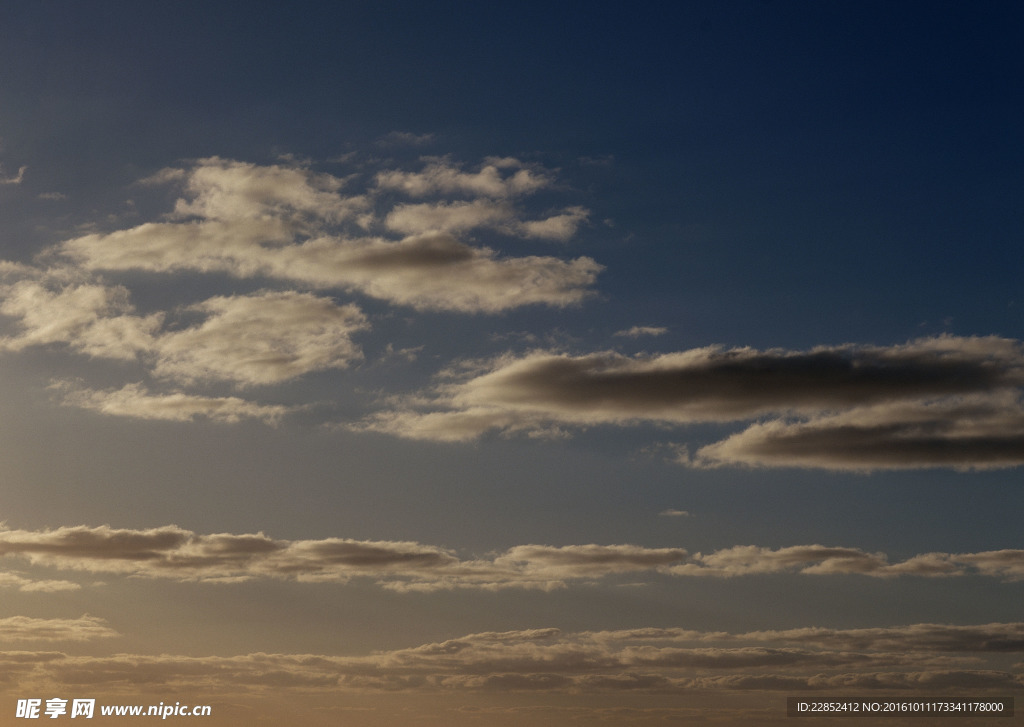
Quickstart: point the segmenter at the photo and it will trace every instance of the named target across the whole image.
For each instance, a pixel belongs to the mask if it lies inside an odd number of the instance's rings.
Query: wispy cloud
[[[22,640],[45,641],[85,641],[94,639],[115,637],[120,634],[107,626],[105,620],[87,615],[74,619],[50,619],[15,616],[0,618],[0,642]]]
[[[414,197],[444,194],[456,194],[497,198],[508,198],[530,194],[553,185],[555,180],[553,173],[536,165],[527,165],[514,158],[489,158],[474,171],[467,172],[447,158],[425,158],[426,163],[420,171],[388,170],[377,173],[376,182],[381,188],[399,190]]]
[[[431,232],[460,232],[477,228],[493,229],[515,237],[548,239],[564,241],[574,236],[580,224],[587,219],[589,211],[581,207],[570,207],[546,218],[534,219],[523,219],[521,213],[507,202],[484,199],[477,199],[473,201],[407,204],[398,205],[385,217],[385,224],[389,229],[406,234],[421,234]]]
[[[668,327],[646,326],[634,326],[628,329],[617,331],[612,335],[620,337],[637,338],[644,336],[660,336],[668,333]]]
[[[435,135],[430,133],[417,134],[412,132],[393,131],[380,138],[377,143],[382,146],[421,146],[429,144],[435,140]]]
[[[15,588],[24,592],[35,592],[50,593],[64,591],[78,590],[82,587],[76,583],[60,580],[38,580],[13,572],[0,572],[0,587],[7,588]]]
[[[148,420],[189,421],[200,418],[218,422],[234,423],[244,419],[257,419],[273,425],[295,408],[287,406],[259,404],[236,397],[212,397],[189,394],[182,392],[152,393],[143,385],[138,383],[128,384],[119,389],[96,390],[87,388],[74,381],[56,381],[49,387],[59,394],[61,404],[97,412],[106,415]]]
[[[15,176],[4,176],[2,168],[0,168],[0,184],[19,184],[23,181],[24,175],[28,167],[26,166],[21,166]]]

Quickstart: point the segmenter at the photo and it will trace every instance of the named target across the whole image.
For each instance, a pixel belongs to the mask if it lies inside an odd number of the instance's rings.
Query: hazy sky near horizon
[[[190,701],[212,705],[210,724],[376,724],[517,725],[783,722],[791,694],[1019,696],[1022,682],[1024,351],[1020,289],[1022,11],[1012,3],[681,3],[671,8],[384,3],[37,3],[0,9],[0,421],[1,660],[6,676],[0,714],[25,697],[91,697],[108,704]]]

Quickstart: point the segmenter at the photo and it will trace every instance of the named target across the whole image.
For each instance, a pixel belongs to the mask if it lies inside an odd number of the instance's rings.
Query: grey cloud
[[[707,632],[675,628],[651,628],[585,633],[583,637],[599,641],[620,641],[653,643],[666,642],[696,643],[703,642],[725,643],[732,642],[758,643],[769,642],[794,646],[865,651],[903,652],[984,653],[994,654],[1024,652],[1024,622],[964,625],[924,623],[893,627],[842,629],[815,627],[733,633],[719,631]]]
[[[1002,653],[1024,651],[1024,623],[992,623],[982,625],[916,624],[904,627],[889,628],[835,629],[813,628],[755,632],[736,635],[734,639],[747,641],[774,641],[809,644],[825,648],[843,648],[899,651],[968,652]]]
[[[260,534],[223,534],[201,535],[173,526],[144,530],[134,530],[78,526],[44,531],[0,530],[0,554],[26,557],[33,564],[60,568],[187,580],[234,580],[261,577],[345,581],[356,575],[377,576],[413,574],[457,563],[457,559],[446,551],[417,543],[360,541],[333,538],[316,541],[277,541]]]
[[[666,334],[669,329],[665,327],[647,326],[634,326],[628,329],[618,331],[613,334],[615,336],[633,338],[638,338],[642,336],[658,336]]]
[[[834,693],[844,691],[847,695],[857,690],[967,690],[1020,689],[1021,678],[1011,673],[993,670],[934,670],[936,671],[850,673],[835,675],[793,676],[771,675],[730,675],[698,678],[690,683],[692,687],[706,689],[793,691],[800,690],[828,690]]]
[[[964,469],[984,469],[1024,465],[1024,403],[1016,391],[999,391],[991,394],[951,397],[931,401],[897,402],[853,409],[837,414],[818,416],[805,421],[773,421],[755,425],[722,441],[699,449],[693,461],[693,465],[707,467],[724,465],[815,467],[852,470],[896,469],[930,467],[950,467]]]
[[[683,450],[682,463],[704,467],[725,465],[817,467],[835,469],[950,467],[965,469],[1024,465],[1024,406],[1019,389],[1024,382],[1024,354],[1020,342],[1004,338],[939,336],[888,347],[845,345],[801,351],[707,348],[649,356],[627,356],[612,352],[575,356],[547,351],[498,358],[397,408],[374,413],[352,428],[418,439],[467,442],[489,431],[540,433],[552,427],[633,426],[644,422],[676,426],[700,422],[732,422],[771,417],[723,440],[700,448],[692,458]]]
[[[385,146],[420,146],[431,143],[435,138],[435,135],[431,133],[417,134],[411,132],[393,131],[378,139],[378,144]]]
[[[532,545],[522,545],[511,548],[494,561],[498,564],[507,563],[522,564],[533,572],[576,577],[590,573],[601,575],[618,572],[630,572],[669,566],[686,558],[686,550],[665,548],[654,549],[628,545],[606,546],[591,544],[559,547]]]
[[[148,530],[77,526],[44,531],[0,530],[0,555],[25,556],[32,564],[57,568],[180,580],[238,581],[262,578],[344,583],[354,578],[372,579],[383,588],[403,592],[425,592],[456,589],[498,590],[511,588],[546,590],[623,575],[644,573],[664,577],[736,577],[787,573],[807,576],[856,575],[879,578],[983,576],[1012,580],[1021,578],[1022,551],[996,551],[968,554],[926,553],[893,563],[883,553],[868,553],[859,549],[810,545],[772,549],[753,546],[735,546],[704,555],[679,548],[649,548],[633,545],[520,545],[484,558],[462,558],[450,549],[415,542],[354,540],[341,538],[290,541],[273,539],[263,534],[197,534],[172,525]]]

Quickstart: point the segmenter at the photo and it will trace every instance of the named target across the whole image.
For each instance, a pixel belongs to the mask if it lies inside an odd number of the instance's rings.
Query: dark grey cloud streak
[[[1024,382],[1024,352],[1019,341],[996,337],[938,336],[887,347],[850,344],[799,351],[709,347],[674,353],[631,357],[612,352],[575,356],[545,350],[483,362],[464,379],[439,385],[429,397],[366,419],[361,428],[413,438],[455,441],[472,439],[486,432],[543,431],[545,427],[632,426],[644,423],[685,424],[763,420],[732,436],[683,457],[685,464],[703,467],[731,465],[873,469],[923,467],[988,468],[1024,464],[1024,410],[1019,389]]]

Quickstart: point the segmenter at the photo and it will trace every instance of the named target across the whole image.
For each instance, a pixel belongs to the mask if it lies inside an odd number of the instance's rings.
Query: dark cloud
[[[846,345],[800,351],[708,348],[650,356],[626,356],[613,352],[576,356],[539,350],[519,357],[509,355],[477,366],[466,377],[439,386],[431,394],[410,399],[409,406],[376,413],[354,428],[418,439],[467,442],[489,431],[543,434],[554,427],[631,426],[643,423],[668,425],[765,419],[724,440],[698,449],[691,458],[686,447],[677,448],[682,463],[704,467],[728,465],[807,467],[854,469],[949,467],[967,469],[1024,465],[1024,406],[1019,389],[1024,382],[1024,350],[1019,342],[1003,338],[939,336],[890,347]]]

